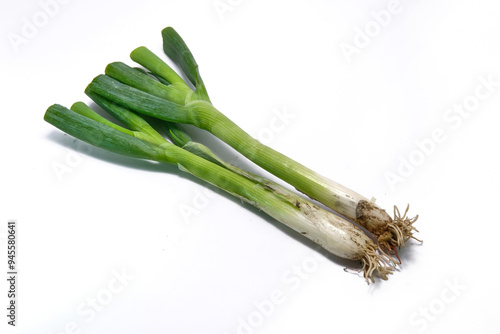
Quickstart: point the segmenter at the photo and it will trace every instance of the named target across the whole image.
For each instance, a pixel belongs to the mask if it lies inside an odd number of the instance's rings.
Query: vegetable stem
[[[180,123],[194,124],[198,121],[194,116],[192,108],[169,101],[141,91],[118,81],[106,75],[99,75],[88,85],[87,89],[129,109],[152,117]]]
[[[139,116],[131,111],[92,91],[91,89],[87,88],[84,92],[102,108],[137,133],[138,132],[143,134],[142,140],[143,139],[152,143],[160,145],[166,142],[165,138],[158,133],[149,123]]]
[[[185,85],[184,80],[169,66],[164,62],[155,54],[145,47],[141,46],[132,51],[130,55],[131,59],[143,66],[147,69],[163,78],[167,82],[172,84],[177,83]]]
[[[191,89],[183,83],[181,84],[177,82],[167,85],[165,85],[149,76],[148,75],[121,62],[109,63],[105,70],[105,74],[125,84],[145,91],[151,94],[173,102],[179,104],[184,105],[186,101],[186,97],[193,95]]]
[[[199,72],[199,68],[197,63],[189,48],[179,34],[171,27],[168,27],[162,30],[163,46],[164,51],[168,56],[171,59],[179,66],[186,75],[190,81],[196,88],[195,94],[199,99],[210,102],[206,87]]]

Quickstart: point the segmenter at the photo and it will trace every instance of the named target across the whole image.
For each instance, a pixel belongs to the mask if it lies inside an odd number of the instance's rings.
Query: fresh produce
[[[44,119],[61,130],[79,139],[112,152],[136,158],[177,165],[180,170],[191,174],[227,192],[256,207],[339,257],[361,261],[364,275],[368,283],[374,281],[373,273],[384,279],[393,272],[397,262],[389,254],[394,253],[398,259],[397,249],[413,236],[415,218],[407,218],[407,210],[402,216],[396,207],[394,219],[371,201],[351,190],[318,174],[253,138],[213,106],[195,60],[183,40],[171,27],[162,30],[164,51],[180,67],[188,79],[188,84],[166,63],[145,47],[140,47],[131,52],[131,59],[143,66],[136,69],[121,62],[110,63],[105,69],[105,74],[97,75],[84,91],[94,102],[124,125],[120,126],[104,118],[82,102],[77,102],[69,109],[57,104],[53,105],[46,111]],[[211,133],[234,148],[250,160],[288,183],[301,192],[333,209],[336,213],[324,209],[285,187],[257,175],[236,167],[220,159],[207,147],[194,141],[179,123],[194,125]],[[348,219],[364,227],[374,235],[373,240]],[[165,129],[170,141],[160,134]]]

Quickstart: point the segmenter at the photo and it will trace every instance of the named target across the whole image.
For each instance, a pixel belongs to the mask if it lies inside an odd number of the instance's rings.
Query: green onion
[[[236,173],[230,165],[217,158],[207,149],[191,141],[190,137],[177,128],[178,143],[187,146],[200,148],[199,156],[173,144],[164,139],[156,144],[151,142],[147,138],[160,136],[151,134],[152,128],[146,128],[148,133],[130,130],[112,123],[96,113],[82,102],[76,102],[71,110],[56,104],[47,109],[44,119],[61,130],[79,139],[106,150],[131,157],[175,164],[183,171],[191,174],[223,190],[260,209],[279,221],[312,240],[332,253],[343,258],[362,261],[364,276],[368,283],[374,281],[373,274],[375,270],[381,278],[385,279],[394,271],[394,263],[390,257],[378,250],[376,244],[358,228],[346,220],[321,208],[292,192],[257,177],[247,177],[242,173]],[[133,117],[131,111],[110,102],[105,109],[124,120],[127,126],[138,129],[144,129],[145,120],[139,116]],[[171,133],[175,131],[176,124],[170,124]],[[140,132],[144,136],[138,136],[134,132]]]

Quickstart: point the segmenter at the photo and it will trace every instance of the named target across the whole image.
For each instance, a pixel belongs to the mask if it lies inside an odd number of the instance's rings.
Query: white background
[[[498,329],[498,278],[495,273],[499,219],[496,213],[499,181],[500,31],[497,1],[404,1],[391,5],[386,1],[265,1],[261,0],[137,1],[2,1],[0,38],[2,73],[0,224],[2,270],[6,272],[6,226],[9,219],[17,220],[19,244],[18,325],[14,330],[6,324],[7,286],[4,278],[0,284],[1,328],[13,333],[204,333],[208,334],[259,333],[444,333],[495,333]],[[277,113],[290,115],[269,137],[269,145],[327,176],[367,196],[392,213],[393,204],[403,208],[411,202],[410,215],[420,214],[417,226],[424,243],[411,242],[401,253],[403,264],[391,278],[368,286],[363,279],[342,269],[356,264],[330,256],[254,209],[170,167],[159,166],[114,155],[76,141],[43,121],[43,113],[53,102],[69,106],[77,100],[89,101],[82,90],[110,61],[130,62],[129,51],[143,44],[163,57],[160,30],[171,25],[181,34],[195,55],[214,105],[256,137],[271,129]],[[198,137],[233,163],[252,166],[212,137],[199,133]],[[471,111],[461,117],[452,110],[465,103]],[[438,142],[428,142],[438,132]]]

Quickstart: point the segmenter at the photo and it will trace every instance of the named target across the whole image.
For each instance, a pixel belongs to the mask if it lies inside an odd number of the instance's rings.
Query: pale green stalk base
[[[178,151],[175,156],[180,169],[208,182],[218,187],[263,211],[275,219],[316,243],[331,253],[345,259],[360,260],[363,266],[364,276],[368,283],[374,281],[372,273],[376,272],[382,279],[387,279],[389,274],[393,272],[395,264],[390,256],[386,255],[383,251],[377,252],[378,247],[365,233],[348,221],[323,209],[281,186],[269,181],[262,184],[254,181],[250,178],[243,177],[224,168],[196,156]]]

